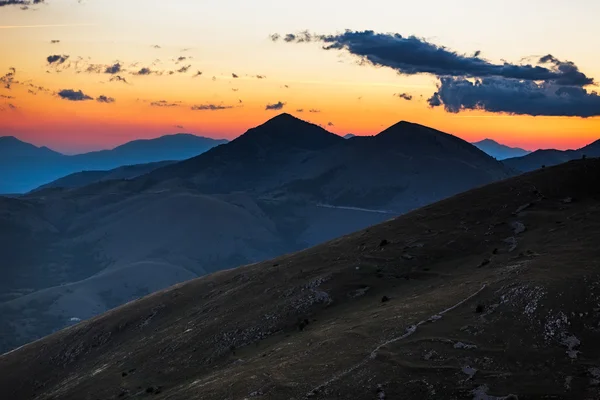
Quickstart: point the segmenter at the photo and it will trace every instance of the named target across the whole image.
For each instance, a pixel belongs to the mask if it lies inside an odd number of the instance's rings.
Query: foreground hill
[[[491,139],[485,139],[480,141],[472,143],[475,146],[489,155],[499,160],[503,160],[508,158],[521,157],[526,155],[530,153],[529,151],[519,148],[507,146],[499,143]]]
[[[598,140],[578,150],[566,150],[564,151],[552,149],[544,149],[535,151],[525,156],[514,158],[510,158],[502,161],[509,167],[519,171],[526,172],[545,167],[557,165],[562,163],[587,157],[600,157],[600,140]]]
[[[584,160],[545,169],[469,191],[370,228],[294,254],[232,270],[223,271],[179,285],[125,305],[0,357],[0,386],[3,396],[12,399],[90,399],[131,398],[182,399],[267,398],[272,399],[331,398],[511,399],[565,398],[592,399],[600,397],[600,331],[600,248],[600,187],[600,160]]]
[[[230,143],[216,147],[199,156],[158,169],[134,179],[102,181],[72,189],[43,189],[17,199],[0,199],[0,238],[12,245],[0,246],[0,305],[0,352],[7,351],[69,325],[178,282],[224,269],[261,261],[309,247],[381,222],[403,213],[468,189],[511,176],[510,170],[473,146],[453,136],[419,125],[401,122],[374,137],[345,139],[286,114],[282,114],[251,130]]]
[[[112,169],[127,165],[142,164],[170,160],[181,160],[193,157],[206,151],[211,148],[227,142],[226,140],[218,140],[186,134],[165,135],[156,139],[133,141],[112,149],[69,156],[51,150],[45,147],[38,147],[21,141],[13,137],[0,137],[0,193],[24,193],[55,180],[70,174],[87,170],[99,171]]]

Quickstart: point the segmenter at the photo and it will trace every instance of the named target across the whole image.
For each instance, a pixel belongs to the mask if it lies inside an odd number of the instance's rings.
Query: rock
[[[513,221],[510,225],[513,230],[514,234],[517,235],[524,232],[526,229],[525,225],[522,223],[518,221]]]

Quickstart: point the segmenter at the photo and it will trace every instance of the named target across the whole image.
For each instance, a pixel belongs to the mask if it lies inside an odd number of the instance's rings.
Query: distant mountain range
[[[565,150],[565,151],[550,149],[537,150],[523,157],[510,158],[503,161],[507,166],[518,171],[525,172],[532,171],[536,169],[557,165],[566,162],[587,157],[600,157],[600,139],[594,142],[577,150]]]
[[[510,147],[499,143],[491,139],[485,139],[478,142],[471,143],[475,146],[489,155],[499,160],[503,160],[509,158],[516,157],[520,157],[529,154],[530,152],[526,150],[520,148]]]
[[[13,137],[0,137],[0,193],[24,193],[62,177],[74,173],[89,170],[97,171],[114,169],[121,166],[172,160],[181,160],[198,155],[215,146],[226,143],[228,140],[218,140],[186,134],[176,134],[148,140],[136,140],[117,147],[111,150],[105,150],[70,156],[59,153],[44,147],[38,147],[21,141]]]

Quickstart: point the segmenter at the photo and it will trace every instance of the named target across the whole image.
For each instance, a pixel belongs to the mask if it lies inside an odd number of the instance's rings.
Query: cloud
[[[109,74],[116,74],[122,71],[122,67],[120,63],[119,64],[118,62],[114,64],[105,68],[104,73]]]
[[[410,101],[413,99],[413,96],[409,94],[405,93],[397,93],[393,95],[395,96],[405,100]]]
[[[188,57],[182,56],[181,56],[177,58],[176,63],[182,62],[188,59],[186,58]]]
[[[312,113],[319,113],[322,111],[319,109],[310,109],[309,112]]]
[[[47,57],[47,60],[48,64],[62,64],[70,57],[67,55],[51,55]]]
[[[255,77],[258,79],[266,79],[266,76],[262,75],[256,75]]]
[[[201,71],[197,71],[196,74],[195,74],[191,77],[194,78],[202,75],[204,73]]]
[[[304,109],[300,109],[302,108],[298,109],[297,108],[296,112],[301,113],[305,112],[304,111]]]
[[[268,104],[266,105],[265,110],[282,110],[286,103],[280,101],[276,102],[278,103]]]
[[[25,10],[29,9],[29,6],[32,5],[41,4],[45,3],[45,0],[0,0],[0,7],[7,6],[20,6],[21,10]]]
[[[134,75],[138,75],[142,76],[145,75],[149,75],[153,73],[153,72],[150,68],[144,67],[139,70],[140,71],[134,72]]]
[[[584,88],[572,86],[563,86],[550,82],[536,82],[499,78],[487,78],[471,80],[463,78],[444,77],[441,81],[437,92],[427,101],[431,107],[437,107],[443,105],[446,112],[457,113],[463,110],[483,110],[496,113],[504,113],[516,115],[586,117],[600,116],[600,95],[596,92],[589,92]]]
[[[160,49],[162,47],[159,45],[152,45],[151,47],[156,49]]]
[[[53,44],[57,44],[61,42],[60,40],[51,40],[50,43]]]
[[[195,105],[191,107],[192,110],[197,111],[217,111],[221,110],[230,109],[234,107],[232,106],[228,106],[211,104],[208,104],[204,105]]]
[[[81,101],[92,100],[93,98],[85,94],[80,90],[76,91],[72,89],[64,89],[58,92],[58,96],[62,98],[63,99],[71,101]]]
[[[100,96],[96,98],[97,103],[98,102],[105,103],[114,103],[116,100],[114,98],[105,96],[104,95],[100,95]]]
[[[237,74],[233,73],[232,74],[232,78],[239,78],[239,76]]]
[[[441,76],[466,77],[499,77],[533,81],[551,81],[557,84],[582,86],[594,83],[593,79],[583,74],[573,62],[561,61],[549,55],[539,60],[541,65],[501,63],[496,64],[481,58],[479,51],[472,55],[464,55],[414,36],[405,37],[399,34],[384,34],[371,31],[352,31],[348,30],[341,34],[331,35],[314,35],[307,31],[297,34],[289,34],[284,37],[285,42],[324,42],[324,50],[342,50],[359,57],[361,64],[392,68],[401,74],[410,75],[425,73]]]
[[[181,105],[180,102],[169,102],[165,100],[161,100],[157,101],[154,101],[150,103],[151,106],[156,107],[177,107]]]
[[[176,71],[179,73],[186,73],[189,69],[191,66],[192,65],[182,66],[179,70]]]
[[[329,122],[328,121],[327,126],[332,127],[335,125],[331,122]]]
[[[175,125],[175,128],[181,129],[185,129],[185,127],[181,125]]]
[[[128,84],[128,81],[124,78],[119,75],[116,75],[110,78],[110,82],[116,81],[117,82],[122,82],[126,84]]]
[[[13,67],[9,67],[9,72],[1,76],[0,77],[0,84],[1,84],[7,89],[11,89],[13,83],[19,83],[13,79],[16,77],[16,69]]]
[[[0,95],[0,98],[7,99],[14,99],[14,96],[4,95]]]

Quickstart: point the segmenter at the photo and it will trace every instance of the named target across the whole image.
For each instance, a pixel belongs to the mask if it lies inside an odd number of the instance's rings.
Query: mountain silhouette
[[[485,139],[480,141],[472,143],[475,146],[489,155],[499,160],[503,160],[508,158],[519,157],[529,154],[531,152],[520,148],[511,147],[501,144],[491,139]]]
[[[564,151],[552,149],[543,149],[535,151],[525,156],[514,158],[510,158],[503,161],[507,166],[522,172],[532,171],[543,167],[547,167],[586,157],[600,157],[600,139],[577,150],[566,150]]]
[[[228,142],[224,140],[218,140],[186,134],[175,134],[147,140],[136,140],[117,147],[111,150],[106,150],[74,155],[65,155],[51,150],[45,147],[37,147],[19,140],[13,137],[0,137],[0,193],[24,193],[63,177],[76,172],[86,171],[110,170],[121,166],[147,163],[170,160],[181,160],[195,156],[213,147]]]

